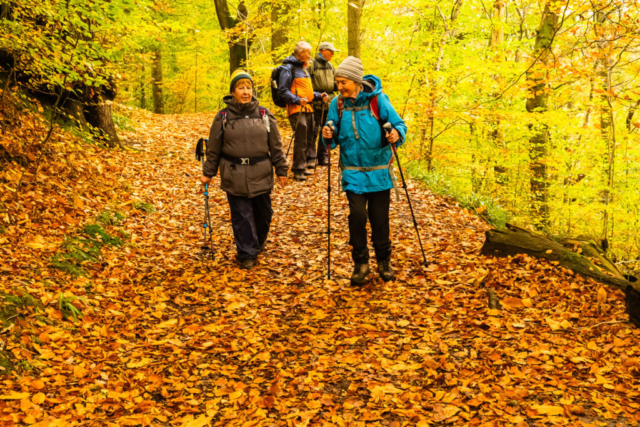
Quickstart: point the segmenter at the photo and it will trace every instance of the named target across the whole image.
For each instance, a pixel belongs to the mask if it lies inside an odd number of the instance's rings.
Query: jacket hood
[[[359,102],[364,101],[368,102],[371,98],[378,95],[382,93],[382,87],[381,80],[377,76],[368,74],[363,77],[363,88],[358,95],[356,102],[357,105],[364,105]]]
[[[305,64],[297,58],[292,54],[283,61],[283,64],[290,64],[299,66],[303,66]]]
[[[258,99],[253,95],[251,101],[245,104],[241,104],[236,101],[233,95],[228,95],[223,98],[223,102],[227,103],[227,108],[232,112],[236,114],[245,114],[254,111],[258,106]]]
[[[374,96],[379,95],[382,91],[382,85],[381,81],[377,76],[369,74],[363,77],[363,92],[369,96]]]

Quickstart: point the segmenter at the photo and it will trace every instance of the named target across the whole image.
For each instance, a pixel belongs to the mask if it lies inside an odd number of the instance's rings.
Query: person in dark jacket
[[[301,41],[295,45],[294,53],[283,61],[284,66],[280,73],[278,84],[278,90],[280,97],[287,103],[287,113],[294,133],[294,148],[292,170],[294,174],[294,179],[301,181],[306,180],[306,175],[314,174],[315,158],[311,157],[315,149],[313,137],[313,111],[312,100],[328,100],[327,93],[314,92],[310,77],[306,69],[311,56],[311,47],[307,42]]]
[[[287,183],[288,166],[283,151],[275,117],[268,109],[259,106],[258,101],[253,94],[253,82],[250,75],[240,69],[231,75],[231,94],[222,99],[228,105],[215,116],[210,132],[201,182],[206,185],[220,171],[221,188],[227,193],[238,256],[242,268],[248,269],[254,267],[257,256],[264,248],[273,214],[270,195],[273,185],[273,168],[275,167],[279,183],[283,188]]]
[[[313,149],[309,157],[316,159],[316,164],[322,166],[328,165],[327,149],[318,136],[319,130],[325,123],[327,119],[329,103],[335,96],[337,89],[334,78],[335,69],[331,61],[335,52],[338,51],[330,42],[322,42],[318,47],[318,53],[311,62],[307,70],[310,74],[314,91],[328,93],[328,98],[327,102],[321,101],[313,101],[314,116]],[[315,141],[317,141],[317,149],[315,146]]]
[[[405,139],[407,127],[394,109],[387,96],[383,93],[380,79],[372,75],[363,76],[363,67],[360,59],[350,56],[343,61],[334,73],[340,95],[333,100],[329,108],[328,121],[336,125],[336,133],[334,139],[334,130],[328,126],[323,127],[323,137],[326,142],[332,141],[330,149],[340,145],[340,165],[342,172],[342,186],[346,193],[350,211],[348,219],[352,256],[355,265],[351,280],[352,284],[359,285],[364,283],[369,271],[366,223],[368,218],[371,226],[373,243],[380,276],[385,282],[395,278],[390,264],[391,246],[389,222],[390,190],[396,186],[392,168],[392,150],[389,144],[401,145]],[[388,135],[384,135],[380,122],[391,124],[392,130]],[[374,115],[372,104],[375,98],[380,121]]]

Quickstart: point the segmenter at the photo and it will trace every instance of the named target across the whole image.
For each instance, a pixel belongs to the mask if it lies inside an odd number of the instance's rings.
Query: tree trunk
[[[504,31],[502,25],[504,21],[506,8],[505,5],[504,0],[495,0],[493,7],[493,24],[491,32],[490,46],[493,51],[496,51],[500,45],[504,42]]]
[[[230,43],[229,42],[230,62],[230,75],[236,70],[245,66],[247,59],[246,51],[246,47],[244,44]]]
[[[464,0],[456,0],[452,9],[448,25],[445,17],[439,9],[443,23],[443,31],[438,48],[438,55],[433,67],[434,73],[429,72],[428,85],[428,101],[426,115],[427,118],[426,123],[427,130],[425,134],[428,132],[429,136],[427,156],[427,167],[430,172],[433,166],[435,134],[434,130],[435,122],[435,113],[437,105],[438,87],[436,79],[436,73],[440,71],[442,61],[446,44],[455,32],[454,25],[459,13]]]
[[[503,24],[505,17],[506,6],[503,0],[495,0],[493,7],[493,24],[491,32],[490,46],[491,50],[494,55],[494,61],[499,62],[504,62],[504,53],[500,48],[504,41],[504,35]],[[496,185],[505,186],[508,184],[508,169],[502,163],[504,156],[496,157],[496,162],[494,166],[494,174]],[[499,117],[497,115],[493,120],[494,129],[489,133],[495,147],[502,149],[506,149],[506,145],[504,142],[504,134],[502,130]],[[496,77],[498,85],[498,92],[494,95],[497,97],[504,80],[499,73]]]
[[[111,102],[100,99],[98,102],[92,103],[88,103],[85,108],[85,113],[89,124],[95,128],[99,129],[106,142],[109,147],[121,146],[119,138],[116,131],[115,125],[112,119]]]
[[[632,283],[627,281],[617,269],[597,248],[593,243],[583,241],[567,240],[567,247],[542,235],[533,233],[509,224],[506,230],[490,230],[486,232],[486,239],[481,251],[481,255],[502,257],[526,254],[535,257],[558,262],[560,266],[567,268],[583,276],[592,278],[603,283],[624,289]],[[585,255],[575,252],[570,249],[581,250]],[[585,253],[585,248],[589,249]]]
[[[612,72],[611,65],[613,61],[608,52],[608,16],[601,11],[597,11],[594,16],[595,20],[595,26],[601,39],[598,43],[601,57],[597,60],[596,65],[599,69],[598,74],[602,91],[601,96],[600,121],[601,137],[603,144],[606,148],[604,169],[605,183],[606,186],[602,193],[603,212],[602,233],[602,238],[607,240],[610,220],[608,207],[611,202],[611,192],[613,185],[613,179],[615,156],[615,136],[613,118],[613,112],[610,95],[611,91],[611,77]]]
[[[143,62],[141,71],[140,88],[141,95],[140,100],[140,108],[142,109],[147,109],[146,86],[145,80],[146,68]]]
[[[243,1],[240,2],[237,8],[237,18],[232,18],[227,1],[228,0],[214,0],[217,15],[220,26],[224,31],[229,47],[230,74],[247,63],[247,52],[252,42],[247,31],[238,31],[235,27],[239,25],[246,25],[242,22],[248,18],[248,11]],[[238,36],[238,34],[243,34],[243,36]]]
[[[162,84],[163,84],[162,67],[162,52],[159,46],[154,53],[152,73],[152,91],[154,107],[154,113],[159,114],[164,114],[164,100]]]
[[[10,7],[8,3],[2,3],[4,4],[0,5],[0,20],[8,20],[10,16]]]
[[[75,121],[77,125],[80,129],[84,130],[88,128],[88,123],[85,117],[84,110],[84,104],[77,100],[68,98],[65,102],[63,106],[64,109],[67,113],[70,118]]]
[[[519,26],[519,32],[518,39],[520,43],[525,35],[526,27],[525,29],[528,6],[525,6],[521,8],[516,8],[516,11],[520,19]],[[522,59],[522,52],[519,45],[516,49],[514,61],[519,63]]]
[[[626,124],[627,130],[628,132],[632,132],[633,128],[633,118],[635,114],[636,110],[640,105],[640,100],[637,100],[633,106],[629,108],[629,109],[626,120]]]
[[[286,57],[289,50],[289,38],[287,34],[287,31],[290,26],[290,18],[288,14],[288,6],[284,1],[273,0],[271,12],[271,50],[275,62],[281,62]]]
[[[349,56],[353,56],[359,58],[361,57],[361,42],[360,37],[361,33],[360,26],[363,8],[366,0],[347,0],[348,4],[347,9],[348,7],[348,52]]]
[[[537,63],[528,70],[527,77],[529,84],[529,92],[526,103],[526,108],[529,113],[536,114],[546,112],[548,108],[548,89],[546,79],[547,73],[546,69],[552,59],[550,54],[553,40],[558,27],[558,15],[548,2],[545,7],[540,26],[537,33],[533,58],[537,58]],[[539,124],[533,129],[534,133],[530,139],[530,168],[531,172],[530,185],[532,196],[532,212],[536,218],[536,225],[539,230],[549,226],[549,208],[548,204],[549,192],[547,173],[547,163],[549,132],[546,124]]]

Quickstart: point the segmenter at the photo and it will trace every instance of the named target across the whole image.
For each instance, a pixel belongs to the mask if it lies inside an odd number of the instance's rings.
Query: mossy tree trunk
[[[551,52],[553,41],[558,28],[559,16],[554,6],[549,1],[545,6],[540,26],[537,33],[533,57],[536,62],[527,73],[529,91],[527,95],[526,108],[529,113],[540,115],[548,110],[549,95],[550,89],[547,83],[547,73],[553,59]],[[532,196],[532,212],[537,219],[536,225],[538,229],[545,229],[549,224],[549,190],[547,166],[549,146],[549,132],[546,123],[538,123],[532,126],[533,134],[530,138],[530,188]]]

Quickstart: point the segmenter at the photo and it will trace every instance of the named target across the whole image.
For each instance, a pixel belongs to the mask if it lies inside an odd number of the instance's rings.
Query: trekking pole
[[[214,252],[212,238],[212,231],[210,217],[209,204],[208,185],[210,184],[205,184],[204,194],[205,202],[205,208],[203,225],[204,235],[204,241],[202,247],[203,251],[209,250],[211,253],[211,257],[214,261]],[[207,245],[207,228],[209,232],[209,241],[210,245]]]
[[[314,143],[316,143],[316,148],[320,140],[321,136],[322,124],[319,125],[318,137],[317,144],[315,140]],[[324,119],[325,105],[326,104],[324,101],[322,104],[322,107],[320,119],[322,121],[323,117]],[[316,151],[316,155],[317,157],[317,149]],[[317,158],[316,157],[316,162],[317,162]]]
[[[391,146],[393,153],[398,165],[403,186],[404,187],[411,214],[418,239],[419,244],[423,257],[425,266],[429,266],[422,244],[417,222],[414,213],[409,195],[408,190],[406,183],[397,153],[395,142],[391,144]],[[387,135],[391,132],[392,128],[391,124],[387,122],[383,127]]]
[[[328,266],[327,277],[329,281],[331,278],[331,252],[330,248],[331,240],[331,197],[330,199],[331,193],[331,149],[330,144],[327,146],[328,168],[327,195],[328,212],[327,225],[327,234],[328,236],[327,253]],[[327,124],[332,130],[336,130],[333,125],[333,121],[328,121]]]
[[[204,193],[204,210],[203,229],[204,237],[201,249],[204,251],[210,250],[212,259],[213,261],[215,252],[213,248],[212,235],[209,206],[208,184],[205,184]],[[201,160],[202,166],[204,169],[205,153],[205,145],[209,140],[206,138],[200,138],[198,141],[195,154],[197,160]],[[210,246],[207,242],[207,229],[209,232],[209,238]]]

